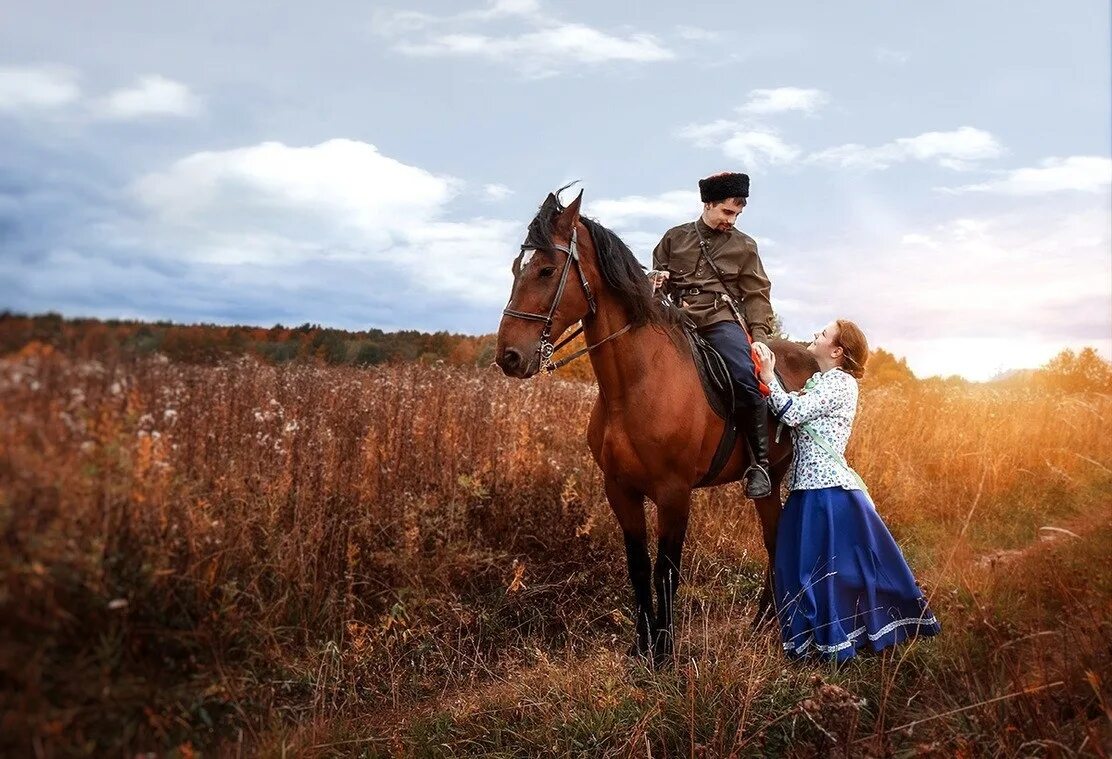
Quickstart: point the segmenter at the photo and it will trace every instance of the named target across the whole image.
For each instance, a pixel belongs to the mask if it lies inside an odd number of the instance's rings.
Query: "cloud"
[[[794,162],[799,156],[801,152],[799,148],[786,142],[775,133],[771,131],[752,130],[733,134],[721,143],[721,148],[726,156],[748,166],[760,166],[770,164],[784,164]]]
[[[380,34],[385,36],[394,34],[414,32],[430,28],[493,21],[506,18],[519,17],[529,19],[539,19],[543,18],[538,0],[493,0],[485,8],[466,10],[458,13],[439,16],[427,12],[407,10],[399,11],[391,11],[379,10],[374,14],[372,27]]]
[[[35,113],[53,112],[66,106],[81,105],[78,110],[66,112],[68,116],[81,120],[89,115],[112,120],[126,120],[152,116],[190,116],[200,112],[200,101],[185,84],[157,75],[142,76],[131,87],[118,89],[95,101],[84,95],[78,84],[78,73],[69,67],[50,65],[45,66],[18,66],[0,67],[0,111]]]
[[[560,67],[584,63],[595,64],[613,61],[652,62],[673,59],[675,54],[659,44],[653,35],[636,34],[623,38],[610,35],[585,25],[570,23],[512,36],[499,37],[477,34],[451,34],[435,36],[418,43],[399,43],[395,49],[408,55],[433,57],[446,56],[475,57],[498,62],[510,62],[538,73],[554,73]]]
[[[511,286],[510,266],[526,230],[523,221],[463,215],[454,203],[469,185],[458,179],[393,159],[366,142],[340,139],[302,146],[271,142],[185,155],[132,182],[123,194],[110,184],[91,182],[80,153],[66,158],[66,172],[15,164],[0,183],[0,290],[7,295],[7,307],[26,311],[59,310],[63,313],[229,323],[320,322],[351,328],[448,329],[478,333],[494,331]]]
[[[783,87],[772,89],[754,89],[749,94],[749,100],[738,108],[739,113],[761,115],[794,111],[798,111],[810,114],[827,103],[829,98],[822,90],[793,87]]]
[[[964,126],[948,132],[926,132],[914,137],[900,138],[877,147],[868,147],[858,144],[846,144],[826,149],[810,155],[807,160],[817,164],[861,170],[883,170],[895,164],[913,160],[934,162],[949,169],[962,170],[971,168],[977,161],[999,157],[1005,153],[1004,148],[990,132],[968,126]]]
[[[497,183],[493,183],[484,185],[483,190],[484,197],[488,200],[495,201],[503,200],[514,194],[514,191],[505,185]]]
[[[731,119],[721,119],[701,124],[689,124],[681,128],[678,134],[698,147],[719,149],[729,158],[743,163],[751,169],[763,166],[793,163],[803,155],[802,149],[781,137],[779,131],[767,123],[768,117],[793,112],[811,115],[830,100],[822,90],[796,87],[750,90],[747,101],[735,109],[738,117]]]
[[[693,124],[682,128],[679,134],[698,147],[720,149],[727,157],[741,162],[750,168],[794,162],[801,154],[801,148],[785,141],[776,131],[769,127],[747,128],[740,122],[719,120],[703,125]]]
[[[869,239],[864,234],[850,247],[830,243],[815,250],[795,250],[780,257],[790,268],[774,282],[774,303],[793,332],[801,335],[839,315],[859,321],[873,343],[906,356],[918,375],[958,374],[984,380],[1004,368],[1041,365],[1065,345],[1095,345],[1107,354],[1112,347],[1112,261],[1107,254],[1112,242],[1112,216],[1106,208],[1036,207],[992,215],[956,217],[939,224]]]
[[[113,91],[103,98],[97,105],[96,109],[99,115],[106,119],[125,120],[156,116],[195,116],[201,109],[200,101],[185,84],[157,75],[147,75],[139,78],[133,86]]]
[[[747,101],[735,109],[739,117],[685,125],[677,134],[698,147],[719,149],[728,157],[752,168],[805,162],[809,164],[869,171],[886,169],[894,164],[910,161],[932,162],[955,170],[966,170],[974,167],[978,161],[999,157],[1005,153],[1004,148],[990,132],[968,126],[945,132],[926,132],[913,137],[899,138],[879,146],[870,147],[855,143],[845,144],[810,153],[783,138],[778,130],[769,124],[769,117],[792,112],[812,115],[830,101],[824,91],[812,88],[783,87],[772,89],[751,90]]]
[[[13,112],[52,109],[68,105],[78,100],[81,93],[78,85],[76,72],[66,67],[58,66],[0,66],[0,110]]]
[[[382,155],[374,145],[347,139],[334,139],[310,147],[293,147],[274,141],[232,150],[198,152],[177,161],[166,170],[142,177],[135,185],[136,197],[168,221],[187,221],[201,217],[219,223],[229,214],[235,224],[272,211],[325,214],[333,220],[371,234],[397,226],[403,217],[427,217],[430,212],[417,209],[442,205],[455,195],[455,180],[433,174]]]
[[[1000,193],[1010,195],[1039,195],[1049,193],[1068,191],[1095,193],[1105,191],[1112,185],[1112,158],[1101,156],[1072,156],[1065,158],[1052,157],[1043,160],[1038,167],[1021,168],[1006,172],[998,178],[987,182],[942,189],[952,193],[975,192]]]
[[[342,262],[358,267],[373,262],[392,270],[391,281],[400,278],[419,290],[449,293],[469,302],[487,304],[499,303],[508,293],[508,268],[521,224],[481,218],[458,222],[445,221],[446,207],[464,184],[453,177],[438,175],[382,155],[374,145],[347,139],[335,139],[312,146],[298,147],[272,142],[224,151],[194,153],[136,181],[131,192],[151,214],[145,233],[152,247],[177,260],[206,265],[238,265],[267,268]]]
[[[643,63],[671,60],[676,55],[651,34],[635,33],[624,36],[610,34],[585,24],[565,21],[544,14],[538,3],[531,0],[499,0],[483,8],[444,16],[408,11],[378,14],[374,28],[383,36],[403,37],[392,46],[400,53],[416,57],[467,57],[508,64],[528,75],[537,76],[552,75],[568,67],[621,61]],[[529,25],[531,29],[512,31],[497,35],[471,31],[471,27],[495,21],[515,21]]]
[[[588,214],[596,215],[599,221],[607,227],[626,228],[644,219],[680,220],[697,215],[701,206],[700,197],[697,192],[685,190],[675,190],[652,196],[633,195],[612,199],[602,199],[590,203]]]

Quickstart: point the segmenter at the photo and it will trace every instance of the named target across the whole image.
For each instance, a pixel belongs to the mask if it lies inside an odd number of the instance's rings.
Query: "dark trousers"
[[[751,354],[751,344],[745,331],[735,321],[724,321],[700,329],[699,334],[721,353],[733,381],[735,392],[735,407],[757,407],[765,404],[765,397],[760,393],[756,369]]]

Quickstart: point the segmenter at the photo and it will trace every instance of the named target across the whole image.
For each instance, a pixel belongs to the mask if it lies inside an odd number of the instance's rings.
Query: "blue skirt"
[[[865,492],[837,487],[792,491],[780,516],[773,573],[777,610],[785,652],[793,658],[811,655],[844,661],[862,650],[878,651],[914,635],[935,635],[941,630],[896,543]]]

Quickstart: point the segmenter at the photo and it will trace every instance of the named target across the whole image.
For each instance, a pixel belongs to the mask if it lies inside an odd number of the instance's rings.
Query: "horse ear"
[[[569,238],[579,218],[583,190],[581,188],[580,192],[572,202],[562,211],[555,224],[555,229],[562,237]]]

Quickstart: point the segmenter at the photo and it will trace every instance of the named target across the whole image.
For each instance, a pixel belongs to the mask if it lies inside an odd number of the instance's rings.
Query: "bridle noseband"
[[[526,243],[520,246],[521,253],[530,250],[556,250],[567,254],[556,292],[547,314],[533,313],[504,308],[503,315],[544,323],[538,348],[544,371],[551,372],[629,330],[632,325],[628,324],[623,328],[591,346],[585,348],[555,363],[551,361],[553,354],[585,330],[582,325],[556,345],[551,342],[551,329],[555,315],[565,290],[573,263],[577,272],[587,300],[589,312],[585,320],[597,312],[597,304],[580,262],[577,244],[577,228],[573,226],[569,246],[564,246],[555,244],[539,245]]]

